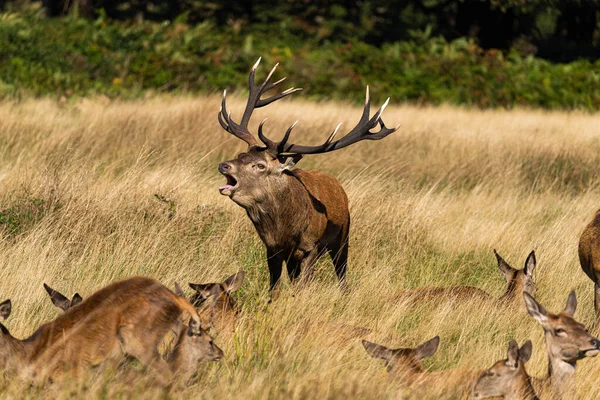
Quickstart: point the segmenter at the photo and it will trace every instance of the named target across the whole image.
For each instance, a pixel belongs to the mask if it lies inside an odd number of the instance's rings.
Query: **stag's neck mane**
[[[309,222],[309,212],[312,207],[310,194],[306,188],[293,172],[287,172],[282,174],[280,178],[268,187],[265,195],[251,204],[245,205],[246,212],[253,223],[259,235],[268,248],[283,248],[294,245],[289,243],[290,239],[298,237],[306,228]]]

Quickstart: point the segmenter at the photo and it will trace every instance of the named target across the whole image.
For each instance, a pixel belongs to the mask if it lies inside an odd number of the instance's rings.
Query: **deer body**
[[[600,210],[598,210],[593,219],[585,228],[580,238],[578,250],[581,268],[594,284],[594,302],[596,317],[596,324],[600,327]]]
[[[13,337],[3,325],[0,340],[5,350],[0,351],[2,366],[6,369],[17,369],[24,377],[44,380],[69,370],[75,373],[85,368],[121,358],[125,354],[131,355],[154,371],[160,384],[167,384],[177,367],[175,363],[170,366],[159,355],[158,346],[169,331],[186,332],[186,339],[180,335],[177,345],[182,348],[191,348],[193,343],[204,352],[205,360],[222,358],[222,352],[201,327],[199,317],[191,304],[185,299],[175,294],[153,279],[142,277],[136,277],[106,286],[76,306],[70,308],[53,321],[42,325],[28,339],[20,340]],[[189,325],[179,321],[184,313],[190,314]]]
[[[533,273],[536,266],[536,258],[533,250],[527,257],[524,268],[519,270],[512,268],[494,249],[494,253],[497,259],[498,267],[504,276],[506,283],[505,293],[499,298],[495,298],[483,290],[476,287],[468,286],[440,287],[425,287],[407,290],[391,295],[394,300],[410,299],[412,301],[444,298],[447,299],[455,299],[461,301],[471,300],[488,301],[498,303],[502,305],[511,305],[517,302],[522,302],[522,293],[528,293],[534,296],[536,288],[533,278]]]
[[[226,92],[218,116],[222,128],[247,143],[249,149],[235,158],[220,164],[218,169],[228,182],[219,188],[221,194],[228,196],[236,203],[245,209],[267,249],[267,259],[270,275],[270,290],[276,289],[285,263],[290,281],[296,281],[301,275],[305,281],[311,279],[315,263],[320,256],[329,253],[333,261],[338,281],[343,288],[346,284],[345,277],[347,262],[350,219],[346,194],[337,179],[327,173],[292,169],[304,155],[331,152],[361,141],[382,139],[396,130],[386,128],[380,116],[387,102],[371,118],[368,90],[363,114],[358,124],[342,138],[334,141],[339,125],[323,144],[316,146],[305,146],[287,142],[295,124],[288,129],[280,142],[271,141],[263,133],[264,120],[258,127],[258,136],[263,145],[247,128],[254,109],[265,106],[300,89],[292,88],[262,100],[262,94],[279,85],[283,79],[273,83],[269,82],[277,65],[271,71],[263,83],[257,86],[254,79],[258,61],[251,70],[249,78],[249,98],[240,123],[235,122],[226,108]],[[372,130],[379,126],[379,130],[373,133]]]

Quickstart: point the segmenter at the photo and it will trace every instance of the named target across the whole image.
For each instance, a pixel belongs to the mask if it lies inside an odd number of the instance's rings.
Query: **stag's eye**
[[[555,331],[556,336],[557,335],[566,334],[565,330],[561,328],[557,328]]]
[[[260,164],[256,164],[255,167],[260,170],[263,170],[267,167],[263,164],[259,163]]]

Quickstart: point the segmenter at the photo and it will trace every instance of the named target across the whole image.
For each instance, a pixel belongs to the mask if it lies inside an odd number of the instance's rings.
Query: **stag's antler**
[[[260,98],[266,92],[276,87],[286,79],[285,77],[273,83],[269,83],[278,65],[278,63],[272,68],[264,82],[260,85],[256,85],[254,79],[256,70],[262,58],[259,58],[252,68],[249,77],[249,95],[246,107],[240,123],[238,124],[231,119],[231,114],[227,111],[226,104],[226,91],[224,91],[222,101],[221,108],[218,115],[219,122],[224,129],[235,136],[244,141],[250,146],[258,146],[257,139],[248,130],[248,124],[253,112],[255,108],[260,108],[302,89],[300,88],[291,88],[265,99]]]
[[[267,138],[262,131],[266,119],[261,122],[258,129],[258,136],[267,148],[278,155],[287,154],[316,154],[329,152],[343,148],[363,140],[377,140],[382,139],[394,132],[399,128],[399,124],[396,128],[387,128],[381,118],[382,113],[389,102],[389,97],[386,101],[379,109],[372,118],[369,118],[370,114],[370,102],[369,89],[367,85],[364,110],[360,120],[354,128],[340,139],[333,141],[341,125],[339,124],[323,144],[315,146],[310,146],[291,144],[287,143],[292,130],[298,121],[297,121],[288,128],[283,138],[280,142],[274,142]],[[378,124],[380,128],[377,132],[371,132]]]

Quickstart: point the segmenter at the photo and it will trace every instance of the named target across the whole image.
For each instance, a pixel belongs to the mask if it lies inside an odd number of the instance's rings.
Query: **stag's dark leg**
[[[346,271],[347,267],[348,251],[348,242],[349,220],[347,227],[341,232],[337,239],[336,243],[332,244],[329,249],[329,253],[334,265],[336,275],[337,275],[339,284],[343,291],[347,290]]]
[[[295,259],[290,257],[286,262],[287,272],[291,283],[295,283],[296,281],[299,277],[301,273],[301,266],[299,261]]]
[[[273,251],[267,250],[267,259],[269,270],[270,278],[270,282],[271,300],[275,300],[278,296],[279,287],[280,279],[282,271],[283,258],[277,253]]]

